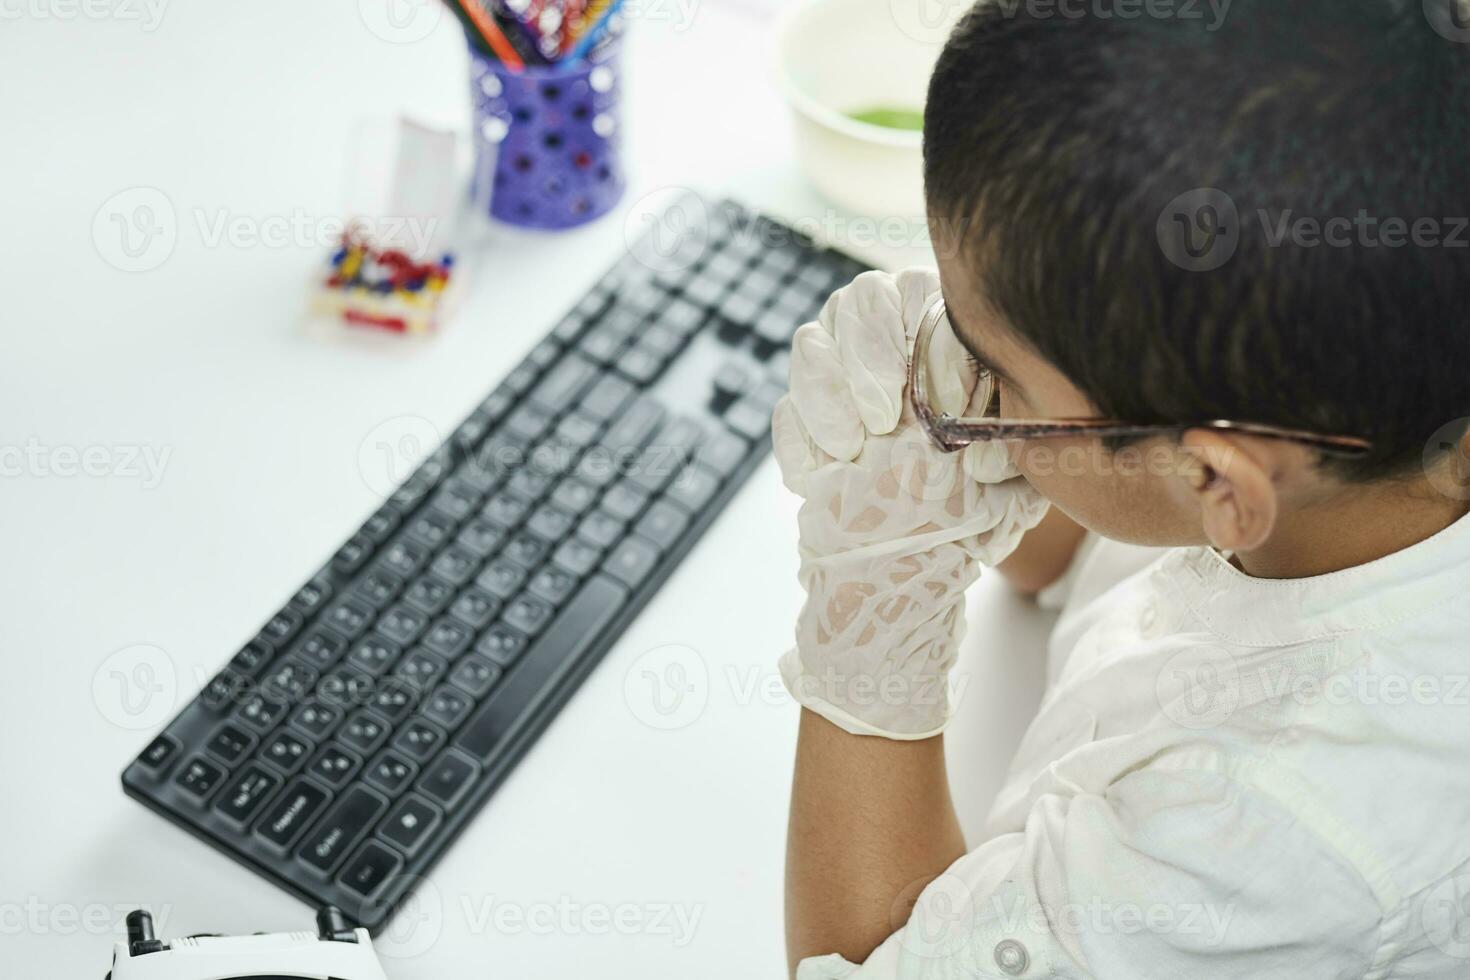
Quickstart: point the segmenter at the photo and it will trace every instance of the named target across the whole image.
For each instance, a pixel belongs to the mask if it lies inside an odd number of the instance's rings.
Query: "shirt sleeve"
[[[923,892],[908,922],[859,966],[834,955],[803,960],[797,980],[918,980],[1082,978],[1256,980],[1281,977],[1359,980],[1375,961],[1382,908],[1361,873],[1266,793],[1212,771],[1143,769],[1113,784],[1105,795],[1045,796],[1030,811],[1024,830],[992,839],[954,865]]]

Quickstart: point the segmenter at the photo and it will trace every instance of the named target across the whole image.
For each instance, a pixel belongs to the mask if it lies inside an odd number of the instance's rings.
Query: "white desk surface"
[[[0,614],[0,774],[0,972],[17,977],[101,977],[127,910],[149,905],[167,935],[309,928],[311,909],[122,796],[117,775],[154,732],[356,526],[377,500],[359,449],[409,416],[447,432],[621,250],[627,207],[658,187],[696,185],[784,214],[826,215],[792,161],[787,117],[764,60],[771,25],[751,7],[698,4],[689,23],[648,14],[629,36],[626,117],[633,184],[623,209],[582,230],[548,236],[484,226],[464,254],[474,286],[462,315],[431,341],[302,331],[305,282],[325,252],[312,244],[211,243],[199,221],[338,215],[348,129],[364,116],[405,112],[460,122],[468,115],[464,44],[447,14],[419,41],[414,20],[437,9],[399,0],[400,44],[381,39],[388,0],[261,0],[248,4],[32,1],[5,5],[0,38],[0,272],[6,310],[0,364]],[[772,670],[796,614],[794,503],[767,462],[469,829],[379,945],[392,980],[452,977],[750,978],[782,975],[781,864],[795,713]],[[951,740],[959,804],[973,836],[1039,688],[1042,622],[991,579],[974,596],[970,650],[977,677]],[[94,219],[113,195],[138,185],[163,191],[178,216],[175,250],[157,269],[129,274],[108,265],[93,238]],[[644,655],[680,643],[696,690],[674,729],[655,728]],[[123,703],[139,656],[147,656],[164,693]],[[74,449],[94,475],[72,474]]]

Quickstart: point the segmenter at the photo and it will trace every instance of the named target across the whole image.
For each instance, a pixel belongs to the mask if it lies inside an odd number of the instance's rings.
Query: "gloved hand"
[[[797,701],[851,733],[902,739],[927,738],[941,731],[949,717],[948,678],[964,628],[964,590],[979,577],[980,566],[1003,560],[1044,514],[1047,504],[1016,472],[1002,443],[982,443],[949,455],[936,449],[918,425],[906,398],[907,366],[917,326],[939,289],[937,276],[923,269],[898,273],[866,272],[830,297],[816,321],[800,327],[793,340],[789,394],[777,404],[772,422],[775,451],[785,485],[800,496],[800,582],[808,595],[796,627],[796,645],[779,662],[784,682]],[[961,416],[976,397],[976,370],[951,332],[941,325],[929,348],[937,406]]]

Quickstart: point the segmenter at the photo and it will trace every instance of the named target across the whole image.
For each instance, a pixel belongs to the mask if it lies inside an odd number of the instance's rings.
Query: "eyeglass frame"
[[[926,310],[917,329],[908,371],[909,401],[919,423],[929,440],[944,453],[956,452],[978,442],[1066,437],[1110,437],[1133,438],[1155,435],[1178,435],[1193,429],[1230,432],[1295,442],[1331,455],[1358,459],[1372,451],[1373,443],[1360,437],[1324,434],[1260,423],[1213,419],[1188,423],[1135,424],[1107,418],[1021,419],[990,419],[959,417],[935,410],[929,397],[928,354],[930,343],[940,320],[947,319],[947,309],[942,297],[935,299]],[[982,376],[992,373],[982,365]]]

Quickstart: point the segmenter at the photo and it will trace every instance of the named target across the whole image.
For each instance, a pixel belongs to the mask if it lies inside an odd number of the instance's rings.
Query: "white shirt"
[[[987,840],[925,889],[909,922],[858,967],[835,955],[804,960],[799,980],[906,978],[1096,978],[1100,980],[1357,980],[1470,977],[1470,517],[1430,539],[1371,564],[1305,580],[1249,578],[1210,549],[1172,550],[1100,595],[1079,579],[1053,636],[1051,682],[989,817]]]

